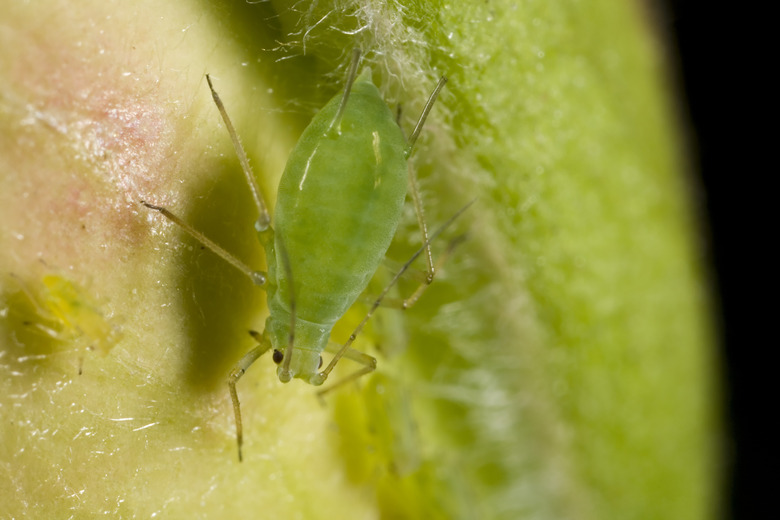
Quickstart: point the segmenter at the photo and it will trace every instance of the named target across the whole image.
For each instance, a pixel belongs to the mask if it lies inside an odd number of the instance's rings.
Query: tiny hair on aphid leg
[[[258,344],[240,359],[228,375],[228,387],[234,411],[239,460],[243,460],[243,428],[237,383],[255,361],[269,350],[277,369],[277,378],[284,383],[297,378],[315,386],[322,385],[342,357],[362,365],[358,370],[317,393],[319,397],[375,370],[376,358],[352,348],[353,343],[390,290],[420,255],[425,257],[426,273],[418,288],[404,302],[404,308],[411,306],[434,279],[435,273],[461,240],[454,238],[438,262],[434,262],[430,246],[474,201],[464,206],[429,235],[415,172],[407,162],[437,97],[447,81],[443,75],[432,92],[408,140],[397,123],[398,115],[392,112],[373,83],[368,67],[359,74],[360,50],[353,51],[344,90],[329,101],[311,121],[292,150],[279,184],[273,222],[234,126],[210,76],[206,76],[211,95],[225,125],[254,198],[258,213],[255,228],[266,255],[267,272],[256,271],[164,208],[142,200],[143,205],[158,212],[243,273],[266,292],[269,314],[262,332],[249,332]],[[335,324],[361,295],[386,254],[399,225],[407,192],[411,192],[423,245],[401,267],[376,300],[361,322],[344,343],[334,343],[330,337]],[[325,349],[335,354],[323,370],[322,353]]]

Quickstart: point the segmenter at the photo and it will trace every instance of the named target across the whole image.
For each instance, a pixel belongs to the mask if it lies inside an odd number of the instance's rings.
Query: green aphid
[[[25,318],[24,325],[47,336],[56,341],[68,344],[78,350],[86,350],[95,351],[102,355],[108,354],[121,337],[120,329],[108,319],[99,306],[87,293],[84,289],[64,276],[57,274],[47,274],[41,277],[39,284],[28,285],[17,276],[12,274],[22,292],[33,306],[34,314]],[[79,374],[81,374],[83,358],[79,358]]]
[[[425,253],[428,267],[425,280],[414,293],[400,304],[403,309],[411,306],[433,280],[435,269],[429,244],[469,206],[462,208],[430,236],[425,222],[416,179],[407,162],[425,120],[446,80],[442,77],[429,99],[410,137],[406,139],[395,118],[372,81],[368,70],[357,76],[360,53],[356,51],[353,55],[344,92],[336,96],[313,118],[291,153],[279,185],[273,224],[239,139],[210,78],[206,76],[212,95],[229,133],[260,214],[255,227],[266,254],[268,273],[255,271],[164,208],[143,202],[181,227],[204,245],[250,277],[254,283],[266,289],[269,312],[263,333],[252,333],[259,345],[246,354],[231,372],[228,383],[236,418],[239,455],[241,459],[242,427],[236,383],[259,356],[272,349],[279,380],[286,383],[295,377],[315,386],[322,385],[341,358],[345,357],[363,365],[359,370],[323,391],[319,395],[376,370],[376,359],[350,347],[390,289],[416,258]],[[330,337],[333,327],[363,292],[382,261],[399,225],[407,190],[410,186],[424,244],[404,265],[376,300],[365,317],[345,343],[332,348]],[[321,353],[326,349],[336,353],[323,370]],[[455,245],[453,241],[441,261]]]

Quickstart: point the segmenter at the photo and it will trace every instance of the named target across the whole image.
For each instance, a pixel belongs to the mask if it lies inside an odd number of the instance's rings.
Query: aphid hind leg
[[[343,357],[351,360],[363,365],[363,367],[326,388],[318,391],[317,396],[321,399],[326,394],[337,388],[339,388],[372,372],[376,369],[377,361],[374,357],[350,347],[343,353]],[[342,345],[335,343],[329,343],[325,350],[329,352],[337,353],[341,350]]]
[[[404,272],[409,272],[411,262],[418,256],[421,250],[414,257],[400,268],[399,273],[383,292],[375,301],[369,315],[358,329],[361,329],[376,308],[383,306],[405,310],[412,307],[431,284],[424,273],[417,273],[423,278],[410,296],[404,299],[391,299],[384,296]],[[377,360],[371,356],[353,348],[349,347],[342,353],[343,357],[357,362],[365,366],[361,369],[347,376],[330,386],[317,392],[317,396],[321,399],[327,393],[374,371],[377,365]],[[437,272],[450,257],[455,248],[465,240],[468,235],[462,234],[450,240],[446,249],[439,257],[434,267]],[[338,349],[342,346],[335,344],[329,344],[326,350],[338,354]],[[354,340],[360,330],[357,330],[350,336],[350,341]]]
[[[236,429],[236,437],[238,449],[238,460],[242,461],[243,430],[240,409],[240,404],[237,393],[236,384],[249,368],[258,358],[271,349],[271,344],[269,340],[259,333],[253,331],[249,333],[259,342],[259,345],[251,350],[241,358],[231,371],[228,378],[228,382],[229,390],[234,410]]]
[[[433,278],[428,278],[426,273],[407,267],[406,272],[413,272],[414,278],[418,279],[419,284],[415,290],[407,297],[402,299],[396,298],[382,298],[380,302],[380,306],[394,308],[404,310],[411,308],[419,299],[432,282]],[[467,234],[457,236],[449,241],[446,249],[439,257],[436,261],[433,273],[438,272],[450,257],[453,252],[462,242],[466,240]]]
[[[355,340],[392,288],[421,254],[429,248],[430,242],[435,239],[446,229],[464,212],[475,202],[473,200],[459,210],[452,216],[441,226],[433,232],[425,242],[411,257],[396,274],[377,298],[362,321],[357,326],[348,339],[336,353],[326,368],[318,374],[318,384],[322,384],[342,357],[346,356],[348,352],[354,351],[351,346]],[[371,365],[367,365],[366,368],[362,369],[348,378],[349,381],[353,380],[372,371]],[[424,290],[424,288],[419,288],[412,296],[414,299],[412,303],[416,301],[419,296]],[[362,354],[372,359],[370,355]],[[429,285],[426,280],[425,286]],[[373,362],[375,368],[375,359]]]
[[[425,247],[425,253],[427,268],[427,283],[430,284],[433,279],[435,270],[424,212],[424,209],[415,170],[412,168],[408,168],[409,182],[409,190],[412,196],[418,223],[421,233],[422,243],[427,244]],[[410,156],[424,124],[440,92],[448,80],[443,75],[430,95],[424,107],[412,133],[408,139],[405,154],[407,158]]]

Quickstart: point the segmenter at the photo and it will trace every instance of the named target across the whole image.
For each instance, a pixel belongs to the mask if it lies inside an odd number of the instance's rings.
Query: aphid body
[[[269,317],[265,329],[273,348],[283,350],[288,341],[291,318],[290,302],[296,302],[295,346],[287,375],[279,366],[279,379],[300,378],[314,384],[318,384],[319,355],[327,346],[332,328],[362,293],[381,262],[392,240],[399,222],[408,185],[406,139],[368,74],[364,73],[354,83],[340,121],[333,126],[343,96],[336,96],[317,114],[302,135],[290,156],[279,186],[274,220],[276,237],[273,251],[268,251],[268,258],[275,258],[275,262],[269,262],[269,280],[277,286],[268,290]],[[286,249],[294,285],[287,281],[282,248]],[[280,236],[284,239],[281,249],[278,243]]]

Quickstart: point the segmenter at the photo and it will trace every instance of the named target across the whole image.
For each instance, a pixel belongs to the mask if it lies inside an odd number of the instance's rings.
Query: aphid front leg
[[[231,371],[228,378],[228,382],[229,390],[234,410],[239,461],[242,461],[243,432],[239,401],[236,388],[237,383],[247,370],[258,358],[271,349],[271,343],[265,336],[253,331],[249,333],[259,342],[259,345],[251,350],[241,358]]]
[[[142,200],[141,203],[148,208],[157,211],[169,220],[181,228],[208,249],[219,256],[245,274],[257,285],[263,287],[267,283],[266,273],[253,270],[235,256],[216,244],[208,238],[168,210],[166,208],[154,205]]]

